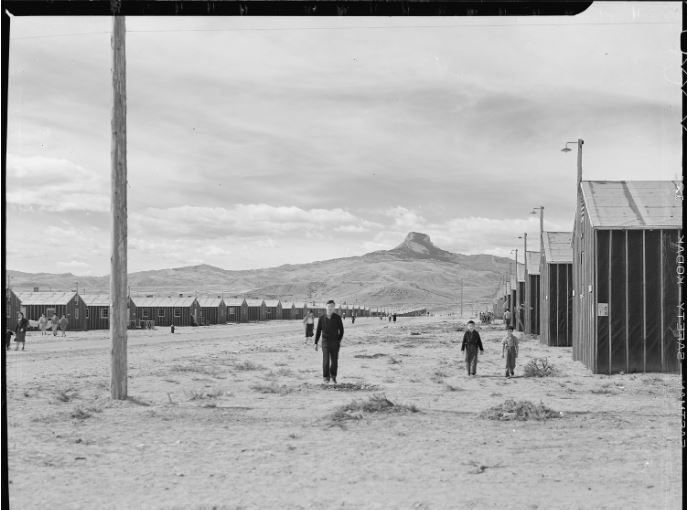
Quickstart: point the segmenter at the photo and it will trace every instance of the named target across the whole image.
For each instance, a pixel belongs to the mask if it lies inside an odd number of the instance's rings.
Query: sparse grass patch
[[[373,359],[375,359],[381,357],[387,356],[386,354],[380,353],[377,353],[373,354],[360,354],[354,355],[354,358]]]
[[[601,387],[603,388],[599,388],[593,389],[592,388],[591,393],[596,394],[616,394],[619,392],[609,387]]]
[[[552,363],[551,364],[547,358],[536,358],[529,361],[524,368],[524,377],[544,377],[558,375],[558,372]]]
[[[446,388],[447,390],[452,392],[465,391],[464,389],[458,386],[455,386],[450,384],[446,384]]]
[[[341,425],[348,421],[362,420],[365,415],[376,414],[389,414],[418,413],[419,409],[415,405],[397,404],[391,401],[383,394],[374,394],[366,400],[355,400],[336,409],[333,413],[329,415],[329,419],[332,425]]]
[[[128,396],[127,400],[133,403],[141,406],[148,407],[151,405],[150,403],[132,396]]]
[[[546,406],[541,402],[536,405],[529,401],[517,401],[509,399],[497,406],[492,407],[480,413],[481,418],[486,419],[504,421],[520,421],[535,420],[542,421],[561,417],[561,413],[559,413]]]
[[[260,370],[264,370],[265,368],[264,366],[254,363],[248,360],[242,362],[238,362],[234,363],[233,367],[238,370],[245,371]]]
[[[61,389],[56,391],[55,395],[55,399],[62,402],[69,402],[75,399],[78,395],[78,391],[72,388],[67,388],[65,389]]]
[[[178,372],[187,373],[185,372],[196,373],[211,376],[215,376],[217,373],[217,369],[213,367],[209,367],[200,365],[176,365],[170,368],[171,371]]]
[[[402,363],[402,360],[397,358],[393,356],[389,358],[388,363],[393,364],[398,364]]]
[[[293,389],[288,387],[285,385],[279,385],[273,382],[269,384],[256,384],[249,387],[253,390],[265,394],[277,394],[284,395],[293,391]]]
[[[380,389],[378,385],[369,384],[363,381],[359,382],[351,383],[339,383],[335,386],[336,385],[329,385],[325,387],[330,390],[339,391],[351,392],[362,391],[376,391]]]
[[[70,414],[70,418],[84,420],[92,417],[94,413],[99,413],[103,410],[95,407],[85,408],[81,406],[76,406]]]
[[[224,394],[224,390],[218,388],[208,390],[192,390],[187,394],[189,401],[198,400],[211,399],[219,397]]]
[[[293,371],[291,369],[287,368],[279,368],[275,373],[280,376],[291,376],[293,375]]]

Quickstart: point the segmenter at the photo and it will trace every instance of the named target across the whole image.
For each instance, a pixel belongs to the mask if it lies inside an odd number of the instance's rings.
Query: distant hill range
[[[449,252],[436,247],[427,234],[411,232],[400,245],[390,250],[375,251],[365,255],[263,269],[232,271],[208,265],[202,265],[138,272],[129,275],[129,284],[132,294],[153,293],[161,294],[178,293],[218,294],[222,291],[225,296],[241,296],[258,298],[321,302],[330,298],[340,301],[364,303],[374,306],[420,306],[435,310],[457,308],[460,302],[461,279],[464,278],[464,306],[466,310],[487,306],[497,294],[504,275],[508,271],[510,259],[488,255],[465,255]],[[12,288],[31,291],[36,286],[41,290],[73,290],[78,282],[80,292],[90,293],[109,290],[109,276],[95,277],[44,273],[32,274],[9,270]]]

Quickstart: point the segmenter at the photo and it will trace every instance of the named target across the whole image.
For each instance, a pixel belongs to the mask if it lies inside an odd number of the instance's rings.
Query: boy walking
[[[505,376],[508,378],[514,376],[514,371],[516,360],[518,356],[518,338],[513,333],[513,327],[509,326],[507,329],[507,333],[502,343],[503,350],[502,351],[502,356],[504,359],[506,351],[506,369]]]
[[[464,334],[461,351],[465,351],[465,359],[469,377],[470,375],[476,376],[478,356],[478,349],[481,353],[485,353],[483,347],[479,333],[475,329],[475,324],[473,320],[469,320],[467,325],[468,329]]]
[[[303,322],[305,326],[305,343],[308,343],[310,338],[313,337],[314,331],[314,320],[315,322],[313,311],[309,310],[307,315],[304,317]]]
[[[341,318],[338,314],[334,313],[335,304],[333,300],[329,300],[326,305],[326,313],[320,316],[318,322],[315,339],[315,350],[318,351],[318,343],[321,336],[323,340],[322,344],[323,364],[323,383],[327,384],[331,380],[336,386],[337,382],[338,360],[339,351],[344,332],[343,323]]]

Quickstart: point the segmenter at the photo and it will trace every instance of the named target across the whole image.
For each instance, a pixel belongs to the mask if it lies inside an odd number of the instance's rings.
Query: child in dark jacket
[[[485,353],[483,347],[479,333],[475,329],[475,323],[471,319],[468,323],[468,329],[464,334],[461,351],[465,351],[465,359],[469,376],[471,375],[475,376],[476,372],[478,357],[478,349],[481,353]]]

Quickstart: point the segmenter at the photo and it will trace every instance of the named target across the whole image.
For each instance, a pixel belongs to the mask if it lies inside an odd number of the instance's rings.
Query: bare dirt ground
[[[8,352],[7,389],[10,493],[12,509],[57,508],[178,509],[443,509],[447,508],[504,509],[677,509],[681,507],[680,378],[676,375],[650,374],[595,376],[571,359],[571,348],[547,348],[533,338],[522,338],[515,379],[504,380],[500,344],[502,329],[482,328],[486,353],[480,357],[477,378],[466,376],[456,323],[441,317],[400,319],[395,325],[372,318],[347,323],[340,358],[339,390],[321,386],[321,353],[304,343],[300,321],[178,329],[173,336],[167,329],[129,332],[129,401],[110,401],[108,332],[69,333],[67,340],[29,334],[26,352]],[[562,414],[547,421],[496,421],[480,418],[479,413],[508,399],[539,401]],[[360,419],[334,420],[331,415],[341,406],[376,394],[383,394],[395,404],[416,405],[418,412],[353,414]],[[524,364],[534,357],[548,357],[560,374],[542,378],[522,378]]]

